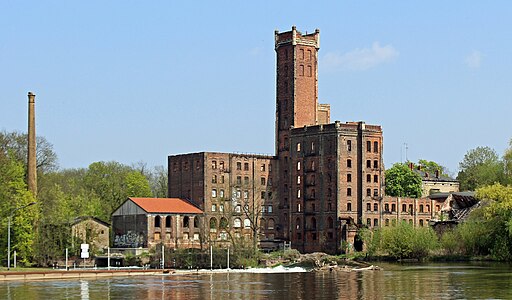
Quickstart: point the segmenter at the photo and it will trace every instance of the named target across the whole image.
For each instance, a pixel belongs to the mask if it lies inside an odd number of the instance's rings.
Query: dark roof
[[[104,221],[103,221],[96,217],[92,216],[78,216],[80,217],[76,217],[72,223],[71,224],[71,225],[75,225],[83,221],[88,220],[90,219],[94,221],[102,224],[108,227],[110,226],[110,224]]]
[[[447,176],[445,176],[439,173],[438,177],[437,175],[436,177],[436,173],[429,173],[422,170],[418,170],[417,168],[414,168],[413,171],[418,174],[420,175],[420,176],[423,181],[430,181],[449,182],[458,182],[457,180]]]

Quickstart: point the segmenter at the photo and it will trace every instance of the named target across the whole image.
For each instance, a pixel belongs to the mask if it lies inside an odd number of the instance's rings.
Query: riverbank
[[[0,281],[16,281],[31,280],[64,279],[97,278],[109,277],[126,276],[153,275],[156,275],[173,272],[171,270],[153,269],[118,269],[112,270],[103,269],[101,270],[59,270],[37,271],[6,271],[0,272]]]

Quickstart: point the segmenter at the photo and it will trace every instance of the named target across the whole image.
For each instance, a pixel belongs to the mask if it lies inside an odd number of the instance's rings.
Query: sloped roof
[[[145,211],[149,213],[171,213],[194,214],[201,214],[204,212],[198,208],[185,200],[178,198],[136,198],[130,197],[129,199],[139,206]]]
[[[81,222],[88,220],[92,220],[96,222],[104,225],[105,226],[109,227],[110,225],[110,224],[94,216],[78,216],[80,217],[76,217],[72,223],[71,224],[71,225],[75,225]]]

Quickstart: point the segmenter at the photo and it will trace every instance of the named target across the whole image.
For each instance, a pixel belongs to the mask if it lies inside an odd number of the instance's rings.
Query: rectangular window
[[[221,175],[220,178],[220,183],[223,184],[225,182],[224,175]]]
[[[264,185],[262,186],[266,185],[266,178],[265,177],[261,177],[260,179],[261,183],[261,185]]]
[[[376,202],[374,205],[374,211],[377,212],[378,210],[378,205]]]
[[[367,152],[371,152],[371,141],[367,141]]]
[[[217,175],[213,175],[212,178],[212,183],[217,183]]]
[[[301,212],[301,204],[299,203],[297,203],[297,212]]]
[[[351,196],[352,195],[351,188],[347,188],[347,196]]]
[[[371,189],[368,188],[366,191],[366,195],[369,196],[371,196]]]
[[[262,191],[261,194],[261,199],[265,199],[265,195],[266,195],[265,191]]]
[[[367,203],[367,211],[371,211],[371,204],[369,203]]]
[[[396,204],[392,204],[391,207],[391,211],[394,212],[396,211]]]
[[[378,219],[374,219],[373,221],[374,227],[377,227],[378,225]]]
[[[212,198],[213,198],[217,197],[217,193],[216,189],[212,189]]]
[[[214,212],[218,209],[217,208],[216,204],[212,204],[211,209],[212,212]]]
[[[352,211],[352,207],[351,203],[347,203],[347,211]]]
[[[371,168],[371,160],[367,160],[366,162],[366,166],[367,168]]]
[[[217,163],[214,159],[214,161],[212,161],[212,169],[217,169]]]
[[[299,176],[301,175],[297,176],[297,184],[300,184],[301,182],[301,176]]]
[[[237,162],[237,170],[241,170],[242,166],[241,162]]]
[[[374,183],[378,183],[378,175],[374,175]]]
[[[249,169],[249,163],[244,163],[244,171],[248,171]]]
[[[299,188],[297,191],[297,198],[300,199],[301,197],[301,191]]]
[[[299,141],[296,145],[296,151],[299,152],[301,151],[301,144]]]
[[[244,176],[244,184],[247,185],[249,184],[249,177],[248,176]]]
[[[374,197],[378,197],[379,196],[378,193],[378,189],[374,189],[373,191],[373,195]]]
[[[220,161],[219,166],[221,170],[224,170],[224,161]]]
[[[219,192],[219,197],[224,198],[224,191],[222,188]]]
[[[299,160],[297,163],[297,170],[300,171],[301,169],[301,163]]]
[[[378,169],[378,160],[374,160],[373,163],[373,167],[374,169]]]
[[[273,207],[274,206],[270,205],[268,207],[268,211],[267,209],[268,213],[272,213],[273,211]]]
[[[241,195],[241,191],[242,190],[238,189],[236,190],[236,194],[235,194],[237,199],[240,199]]]
[[[266,168],[265,164],[261,164],[260,171],[264,172],[265,170],[265,166]]]
[[[378,142],[376,141],[374,141],[374,153],[378,153]]]
[[[239,186],[241,183],[241,176],[237,176],[236,182]]]
[[[347,168],[351,168],[352,166],[351,159],[347,159]]]
[[[371,175],[369,174],[367,174],[366,178],[366,182],[370,183],[371,181]]]
[[[389,212],[389,204],[386,203],[385,206],[385,211],[388,212]]]
[[[352,149],[352,145],[351,140],[347,140],[347,151],[349,151],[349,153]]]
[[[249,198],[249,194],[248,190],[244,190],[244,199],[248,199]]]
[[[351,174],[347,174],[347,182],[352,182]]]

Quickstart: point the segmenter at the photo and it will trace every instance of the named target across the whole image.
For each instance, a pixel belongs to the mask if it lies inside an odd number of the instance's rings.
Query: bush
[[[388,227],[382,228],[380,233],[382,241],[380,249],[396,259],[409,258],[413,258],[422,259],[429,255],[431,251],[435,250],[440,246],[436,235],[432,229],[427,227],[421,228],[415,228],[407,222],[401,222],[395,227]]]

